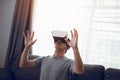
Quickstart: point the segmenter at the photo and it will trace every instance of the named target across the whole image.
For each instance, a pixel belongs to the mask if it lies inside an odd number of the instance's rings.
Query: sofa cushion
[[[0,69],[0,80],[13,80],[11,75],[9,71],[9,69],[1,68]]]
[[[40,68],[26,69],[25,67],[24,69],[20,68],[18,69],[12,69],[12,73],[14,76],[14,80],[39,80],[40,72]]]
[[[100,65],[90,65],[86,64],[84,65],[85,67],[85,72],[83,74],[79,75],[74,75],[70,76],[71,78],[71,80],[104,80],[104,73],[105,69],[104,66]]]
[[[120,80],[120,69],[108,68],[107,70],[106,68],[105,75],[105,80]]]

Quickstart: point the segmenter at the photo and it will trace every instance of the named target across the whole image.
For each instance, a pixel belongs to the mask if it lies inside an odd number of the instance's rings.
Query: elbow
[[[20,68],[24,68],[26,67],[20,64],[19,66]]]
[[[84,66],[79,72],[79,74],[83,74],[84,72]]]
[[[79,70],[74,70],[74,73],[79,75],[84,73],[84,68]]]
[[[81,71],[76,71],[75,73],[80,75],[81,74],[85,73],[84,72],[84,70],[79,70]]]
[[[83,69],[79,71],[78,74],[83,74],[84,73],[84,69]]]
[[[19,67],[22,68],[26,68],[26,65],[24,64],[19,64]]]

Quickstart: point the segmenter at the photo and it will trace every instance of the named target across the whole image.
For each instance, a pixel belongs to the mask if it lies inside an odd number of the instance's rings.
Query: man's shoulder
[[[65,57],[64,56],[64,61],[68,63],[73,63],[73,59],[72,59]]]

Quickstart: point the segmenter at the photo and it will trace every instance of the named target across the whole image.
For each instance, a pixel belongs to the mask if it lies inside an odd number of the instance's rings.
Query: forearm
[[[21,67],[25,67],[23,66],[27,65],[27,64],[28,59],[29,47],[25,47],[22,53],[20,60],[20,64],[18,65]]]
[[[84,68],[82,60],[80,55],[79,50],[78,48],[74,48],[73,50],[74,54],[74,61],[73,72],[77,74],[80,74],[84,72]]]

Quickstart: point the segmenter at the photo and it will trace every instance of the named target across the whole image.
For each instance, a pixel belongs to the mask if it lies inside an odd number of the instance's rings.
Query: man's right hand
[[[24,38],[25,40],[24,41],[25,47],[29,48],[35,43],[37,39],[33,41],[34,33],[33,31],[28,31],[27,29],[26,35],[24,32]]]

